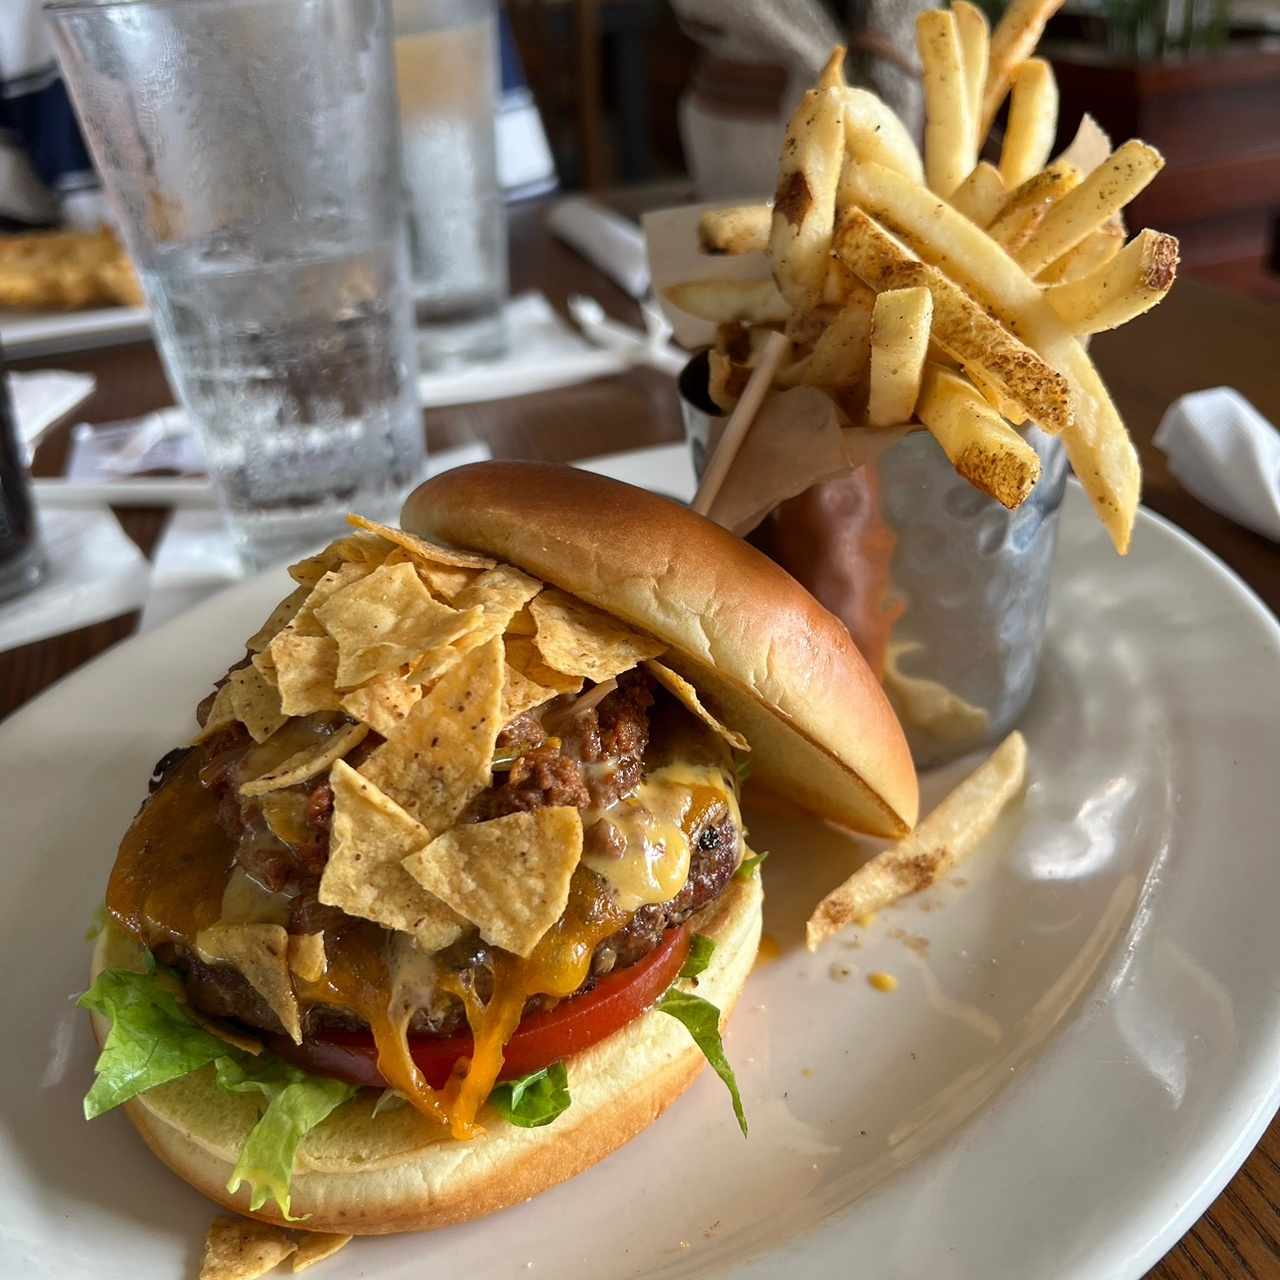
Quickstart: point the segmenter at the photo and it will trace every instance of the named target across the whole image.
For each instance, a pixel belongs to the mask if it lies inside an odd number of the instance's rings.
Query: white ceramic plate
[[[752,1125],[749,1141],[738,1135],[722,1085],[708,1073],[647,1133],[593,1171],[523,1207],[433,1236],[359,1241],[315,1275],[609,1278],[694,1275],[1092,1280],[1140,1276],[1198,1215],[1246,1155],[1277,1106],[1280,1033],[1276,761],[1280,760],[1280,631],[1258,602],[1207,553],[1155,517],[1142,516],[1129,560],[1116,560],[1074,485],[1065,507],[1052,620],[1040,686],[1026,722],[1034,779],[1025,801],[957,877],[811,958],[798,946],[804,911],[847,870],[855,853],[843,837],[774,813],[751,814],[753,845],[769,849],[766,925],[783,955],[754,974],[727,1038]],[[152,763],[191,728],[191,708],[287,584],[281,574],[242,585],[77,672],[0,729],[5,875],[0,905],[0,973],[4,973],[7,1048],[0,1060],[0,1275],[142,1280],[191,1274],[211,1207],[162,1170],[119,1114],[84,1125],[78,1109],[94,1057],[85,1020],[67,1001],[84,983],[88,952],[80,940]],[[864,980],[872,969],[896,974],[900,990],[879,995]],[[956,774],[926,780],[930,799]]]

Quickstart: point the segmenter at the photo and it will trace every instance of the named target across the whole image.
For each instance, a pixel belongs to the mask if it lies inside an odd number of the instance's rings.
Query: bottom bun
[[[484,1135],[466,1143],[443,1138],[408,1105],[373,1116],[370,1090],[343,1106],[304,1140],[296,1159],[291,1210],[304,1229],[347,1234],[379,1234],[430,1229],[473,1219],[527,1199],[591,1167],[650,1125],[691,1083],[706,1062],[681,1022],[652,1010],[598,1044],[567,1061],[572,1106],[551,1125],[530,1130],[512,1126],[490,1110],[483,1114]],[[239,1147],[258,1114],[252,1099],[218,1089],[211,1067],[147,1092],[126,1105],[127,1114],[157,1158],[216,1203],[263,1221],[282,1221],[273,1203],[251,1214],[247,1186],[232,1196],[226,1189]],[[698,980],[697,991],[729,1016],[753,964],[760,936],[762,895],[758,876],[732,884],[721,898],[693,919],[693,928],[717,941],[711,963]],[[94,971],[128,962],[131,943],[115,930],[104,930],[94,957]],[[94,1014],[94,1030],[101,1044],[110,1022]],[[734,1122],[725,1098],[725,1124]]]

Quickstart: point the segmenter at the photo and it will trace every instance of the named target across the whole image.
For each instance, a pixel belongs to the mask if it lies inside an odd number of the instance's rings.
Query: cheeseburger
[[[743,1132],[747,1124],[719,1033],[755,959],[761,920],[759,858],[748,850],[738,799],[743,776],[849,828],[900,837],[916,820],[916,779],[899,725],[845,629],[773,563],[714,524],[654,494],[572,469],[495,462],[459,469],[424,484],[406,502],[399,530],[353,518],[354,532],[289,570],[296,584],[198,710],[199,734],[163,758],[113,865],[86,1004],[103,1048],[85,1114],[123,1105],[154,1153],[212,1200],[249,1215],[329,1233],[379,1233],[439,1227],[520,1201],[587,1168],[647,1126],[709,1062],[724,1081]]]

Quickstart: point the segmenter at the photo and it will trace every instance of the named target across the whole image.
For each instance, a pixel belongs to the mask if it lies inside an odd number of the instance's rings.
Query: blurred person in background
[[[0,231],[62,226],[90,229],[110,219],[58,67],[39,0],[0,0]]]

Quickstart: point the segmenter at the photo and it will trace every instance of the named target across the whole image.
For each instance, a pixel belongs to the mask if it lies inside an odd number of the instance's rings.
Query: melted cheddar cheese
[[[584,828],[601,819],[610,823],[626,845],[620,854],[585,854],[581,862],[609,883],[619,907],[628,914],[645,905],[668,902],[686,885],[692,854],[690,838],[719,806],[725,806],[739,831],[741,827],[736,798],[721,769],[676,763],[662,767],[648,776],[635,791],[607,810],[583,812]]]

